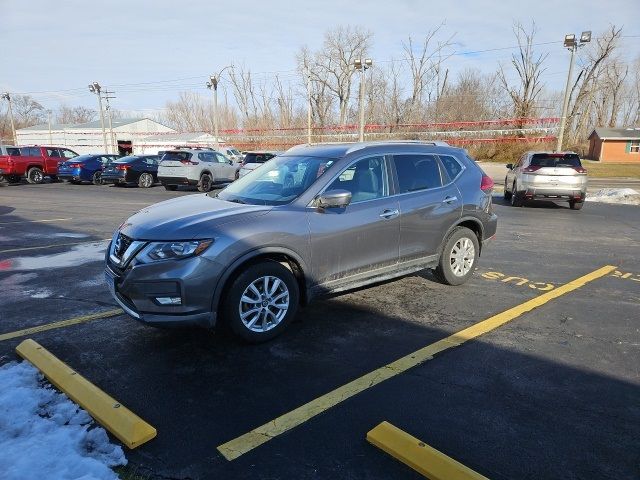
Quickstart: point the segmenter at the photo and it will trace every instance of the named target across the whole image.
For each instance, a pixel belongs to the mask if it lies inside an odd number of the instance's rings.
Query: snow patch
[[[52,237],[57,238],[76,238],[80,239],[89,237],[89,235],[80,233],[68,232],[60,232],[56,233],[32,233],[24,235],[30,238],[48,238]]]
[[[48,298],[52,295],[52,291],[48,289],[44,288],[39,290],[29,291],[28,294],[29,294],[31,298],[37,299],[41,299]]]
[[[67,252],[46,255],[25,257],[18,257],[8,260],[8,266],[3,270],[19,270],[24,271],[45,269],[71,267],[76,267],[82,264],[103,260],[106,247],[108,242],[102,241],[77,245]]]
[[[629,188],[604,188],[592,193],[587,193],[586,201],[606,203],[614,203],[623,204],[640,205],[640,192]]]
[[[57,480],[77,479],[88,480],[117,480],[117,475],[109,467],[126,465],[127,461],[121,447],[111,443],[105,430],[95,425],[90,416],[69,399],[46,384],[41,374],[27,362],[14,362],[0,366],[0,464],[3,480],[38,480],[42,479]]]

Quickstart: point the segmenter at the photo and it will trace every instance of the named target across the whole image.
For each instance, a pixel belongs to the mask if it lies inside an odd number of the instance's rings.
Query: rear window
[[[264,163],[269,160],[275,157],[277,155],[270,153],[247,153],[244,159],[245,163]]]
[[[532,155],[530,166],[547,167],[581,167],[580,157],[576,154],[548,154],[536,154]]]
[[[162,158],[163,161],[169,160],[172,161],[177,161],[190,160],[192,156],[192,154],[188,152],[166,152]]]

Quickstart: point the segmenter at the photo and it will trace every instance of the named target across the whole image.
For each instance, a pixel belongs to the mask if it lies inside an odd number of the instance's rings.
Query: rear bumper
[[[526,188],[523,193],[525,199],[558,199],[565,200],[584,201],[586,194],[586,186],[582,187],[576,187],[572,188],[560,187],[532,187]]]
[[[158,176],[159,182],[163,185],[197,185],[199,180],[192,180],[185,177],[168,177]]]
[[[105,175],[104,172],[101,178],[103,183],[106,184],[113,184],[128,183],[126,179],[125,175]]]

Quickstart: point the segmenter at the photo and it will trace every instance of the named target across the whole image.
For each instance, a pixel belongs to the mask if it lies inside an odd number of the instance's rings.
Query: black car
[[[104,166],[102,174],[102,181],[104,184],[125,185],[132,185],[136,184],[140,187],[145,188],[149,188],[158,182],[157,173],[160,156],[156,155],[140,155],[123,157]]]

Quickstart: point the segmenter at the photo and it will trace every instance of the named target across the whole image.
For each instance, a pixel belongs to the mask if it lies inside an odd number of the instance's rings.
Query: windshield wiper
[[[225,201],[227,201],[240,204],[246,204],[248,203],[244,201],[239,199],[228,199]]]

